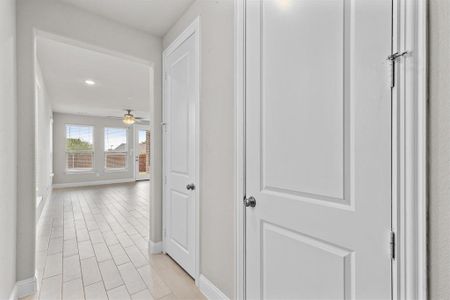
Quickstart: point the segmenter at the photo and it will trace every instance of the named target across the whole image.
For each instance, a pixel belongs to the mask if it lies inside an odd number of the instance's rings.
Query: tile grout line
[[[75,237],[78,253],[78,262],[80,270],[81,280],[83,295],[84,299],[86,299],[86,294],[84,282],[82,265],[81,264],[81,258],[78,243],[78,236],[75,227],[75,223],[73,223],[74,228],[75,232]],[[74,215],[73,208],[73,200],[72,198],[70,202],[72,209],[72,215]],[[83,218],[84,220],[84,215]],[[74,219],[75,221],[75,216]]]
[[[49,230],[47,242],[47,250],[50,245],[51,238],[62,235],[61,256],[62,263],[61,270],[60,298],[64,299],[64,285],[79,279],[82,285],[82,293],[86,298],[86,288],[100,283],[108,299],[110,290],[124,287],[130,297],[147,290],[154,299],[160,299],[175,293],[167,282],[169,273],[163,277],[158,273],[161,267],[164,269],[170,267],[165,260],[153,262],[146,242],[148,238],[148,233],[144,234],[145,230],[145,218],[149,219],[149,215],[141,212],[148,208],[144,208],[149,201],[142,197],[140,189],[120,186],[115,186],[104,189],[91,188],[79,189],[68,189],[60,195],[59,200],[53,199],[49,208],[51,221],[41,228],[43,235]],[[85,242],[92,250],[92,256],[85,258],[94,260],[98,269],[100,280],[85,286],[79,243]],[[75,243],[78,256],[78,266],[81,272],[75,276],[82,276],[64,282],[64,272],[69,265],[64,264],[64,260],[74,257],[76,253],[65,257],[66,251],[75,250],[64,247],[66,238],[72,235],[72,229],[74,233],[74,238],[69,239]],[[113,265],[118,273],[118,278],[122,281],[120,285],[106,290],[103,274],[99,265],[107,262]],[[143,268],[152,268],[151,272],[167,289],[168,294],[156,298],[147,285],[147,279],[153,281],[152,277],[146,278],[145,274],[138,271]],[[131,293],[120,269],[127,265],[130,271],[138,273],[136,279],[142,281],[142,287],[138,285],[138,290]],[[117,245],[122,252],[123,258],[127,262],[116,263],[111,248]],[[104,250],[108,258],[99,262],[97,253],[101,255]],[[84,231],[88,239],[81,241],[79,240]],[[48,250],[45,256],[44,273],[47,264]],[[47,278],[57,277],[57,274]],[[62,234],[58,233],[62,227]],[[143,264],[138,266],[134,263]],[[110,236],[107,241],[106,236]],[[120,240],[117,236],[122,236]],[[100,249],[98,253],[95,249]]]
[[[95,259],[97,264],[97,268],[100,275],[101,280],[93,283],[89,285],[97,284],[100,282],[101,282],[106,294],[106,295],[109,300],[109,296],[107,295],[106,288],[104,282],[103,276],[100,269],[99,264],[96,257],[95,251],[92,244],[91,237],[89,233],[89,231],[86,225],[86,230],[89,238],[88,241],[90,242],[93,253],[94,251],[94,256],[93,256]],[[83,273],[84,275],[83,269],[81,266],[81,256],[79,256],[80,267],[82,278],[83,291],[84,293],[85,299],[86,297],[86,287],[84,284]],[[86,224],[86,219],[83,211],[80,207],[81,211],[81,213],[83,220],[84,224]],[[90,257],[89,258],[85,258],[85,259],[89,259]],[[78,235],[77,238],[78,240]],[[77,244],[78,246],[78,241]]]

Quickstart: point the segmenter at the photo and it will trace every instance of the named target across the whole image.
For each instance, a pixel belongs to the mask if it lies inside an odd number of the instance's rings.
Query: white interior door
[[[164,154],[165,187],[164,202],[165,217],[164,224],[164,250],[190,274],[195,278],[196,224],[196,195],[197,191],[196,172],[196,129],[197,117],[196,68],[197,60],[195,36],[191,35],[175,48],[170,50],[165,57],[164,110],[165,117],[164,136],[165,149]]]
[[[145,180],[149,179],[150,169],[150,135],[149,126],[137,124],[134,127],[134,133],[135,145],[134,149],[135,161],[135,180]]]
[[[254,1],[247,1],[246,26],[246,195],[256,198],[256,207],[246,207],[246,292],[249,299],[391,299],[391,266],[390,243],[391,217],[391,92],[388,80],[388,63],[386,59],[391,52],[392,0],[276,0]]]

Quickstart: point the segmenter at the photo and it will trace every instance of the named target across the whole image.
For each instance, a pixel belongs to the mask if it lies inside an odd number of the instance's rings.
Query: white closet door
[[[246,208],[246,290],[248,299],[391,299],[391,265],[390,246],[391,214],[391,91],[388,82],[388,63],[386,59],[391,52],[392,0],[247,0],[246,25],[246,186],[247,198],[254,196],[257,206]]]

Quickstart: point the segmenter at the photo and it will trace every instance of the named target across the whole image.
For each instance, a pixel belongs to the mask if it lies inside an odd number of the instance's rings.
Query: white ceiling
[[[183,13],[195,0],[60,0],[96,14],[147,32],[157,36],[163,36],[180,17]]]
[[[150,70],[148,66],[121,58],[43,38],[39,38],[37,42],[37,54],[45,84],[52,103],[53,111],[57,112],[103,116],[122,116],[126,107],[136,110],[136,116],[148,118],[150,114]],[[97,84],[89,87],[83,82],[88,79],[94,80]]]

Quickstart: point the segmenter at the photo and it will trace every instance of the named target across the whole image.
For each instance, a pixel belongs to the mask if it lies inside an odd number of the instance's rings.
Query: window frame
[[[104,142],[103,146],[104,161],[103,159],[104,168],[104,172],[106,173],[125,172],[129,170],[129,155],[130,151],[129,142],[129,132],[127,127],[111,126],[104,126],[103,131],[103,142]],[[108,129],[118,129],[123,130],[125,131],[126,145],[126,151],[109,151],[105,150],[106,142],[106,140],[105,142],[107,136],[106,131]],[[122,168],[108,168],[107,165],[107,161],[108,153],[124,153],[125,159],[125,166]]]
[[[95,169],[95,126],[91,124],[83,124],[69,123],[65,123],[65,142],[64,149],[65,157],[64,155],[65,161],[65,173],[68,174],[79,174],[94,173]],[[91,128],[92,136],[92,149],[91,151],[85,150],[80,152],[92,153],[92,167],[90,168],[78,169],[72,169],[68,167],[68,155],[69,151],[67,149],[67,127],[69,127],[70,126],[84,127]]]

